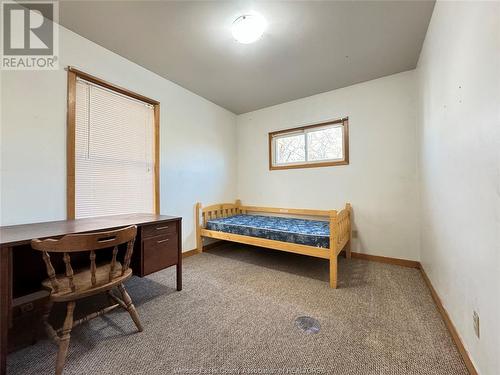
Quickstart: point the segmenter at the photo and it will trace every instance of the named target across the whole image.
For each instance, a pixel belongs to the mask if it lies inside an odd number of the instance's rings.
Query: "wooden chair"
[[[106,313],[120,306],[128,311],[139,332],[143,330],[138,314],[123,284],[132,274],[130,263],[137,231],[136,225],[116,230],[96,233],[76,234],[67,235],[59,239],[32,240],[31,245],[35,249],[43,252],[43,257],[49,278],[42,282],[42,285],[50,291],[50,297],[42,318],[46,330],[49,336],[57,342],[59,347],[56,363],[56,375],[62,374],[70,339],[70,333],[73,327]],[[73,321],[73,314],[77,300],[100,293],[107,293],[114,304],[99,311],[88,315],[76,321]],[[67,311],[63,327],[57,330],[50,325],[48,320],[53,304],[60,302],[67,303]],[[77,252],[89,252],[90,268],[74,271],[71,264],[70,254]],[[49,253],[63,253],[63,260],[66,274],[56,275]],[[101,265],[96,265],[96,250],[112,249],[111,261]],[[118,246],[126,243],[126,250],[122,265],[117,259],[119,251]],[[116,286],[122,298],[117,297],[112,291]]]

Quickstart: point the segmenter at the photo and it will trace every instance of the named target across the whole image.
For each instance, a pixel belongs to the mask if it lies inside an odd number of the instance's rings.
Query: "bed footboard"
[[[351,240],[352,236],[351,219],[351,211],[352,211],[350,203],[346,203],[345,208],[339,212],[335,211],[330,211],[330,287],[337,288],[337,282],[338,256],[341,251],[345,249],[346,256],[347,260],[351,258]]]

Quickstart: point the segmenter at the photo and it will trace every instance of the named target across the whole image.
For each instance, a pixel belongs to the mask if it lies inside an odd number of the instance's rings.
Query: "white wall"
[[[415,260],[419,259],[418,189],[416,159],[416,98],[415,75],[413,71],[390,76],[256,111],[238,116],[238,195],[244,204],[323,209],[341,209],[347,201],[353,204],[355,226],[359,234],[359,240],[354,242],[355,251],[371,254]],[[269,171],[268,166],[268,132],[338,118],[349,115],[350,165],[343,166]]]
[[[419,160],[421,180],[422,219],[422,242],[421,261],[480,373],[486,375],[500,375],[500,171],[500,2],[437,2],[418,65],[418,78],[420,94],[419,131],[420,135]],[[480,314],[481,338],[477,339],[474,334],[472,320],[473,309]]]
[[[421,261],[481,374],[500,374],[500,167],[500,2],[437,2],[417,70],[399,74],[275,106],[238,116],[65,29],[60,29],[60,70],[45,72],[0,71],[1,90],[0,225],[64,219],[66,215],[66,73],[62,68],[70,65],[161,102],[161,213],[183,216],[183,250],[194,249],[193,205],[197,200],[207,204],[241,198],[245,204],[327,209],[340,208],[348,201],[353,204],[355,226],[359,234],[353,250],[366,253]],[[268,171],[268,132],[343,117],[350,117],[350,166]],[[481,340],[475,338],[472,327],[472,310],[478,311],[481,319]]]
[[[1,76],[2,100],[1,131],[1,225],[66,219],[66,105],[67,91],[65,66],[72,65],[91,74],[159,101],[161,105],[161,158],[160,163],[161,213],[183,216],[183,249],[188,250],[195,248],[194,225],[194,205],[196,201],[212,202],[233,200],[236,194],[235,171],[235,115],[163,78],[65,29],[60,27],[60,71],[4,71]]]

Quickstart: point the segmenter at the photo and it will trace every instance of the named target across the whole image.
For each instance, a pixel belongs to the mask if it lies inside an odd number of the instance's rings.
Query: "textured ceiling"
[[[415,68],[434,5],[433,1],[258,1],[61,1],[60,6],[60,21],[62,25],[120,55],[238,114],[300,98]],[[268,21],[268,28],[261,40],[249,45],[240,44],[233,40],[230,30],[231,23],[238,16],[252,10],[261,13]]]

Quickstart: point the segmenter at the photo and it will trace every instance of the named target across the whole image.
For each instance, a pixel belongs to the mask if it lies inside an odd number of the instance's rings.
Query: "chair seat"
[[[132,271],[129,267],[121,276],[122,266],[120,262],[116,262],[111,281],[109,277],[110,264],[101,265],[96,267],[95,275],[96,281],[95,285],[92,285],[91,278],[91,271],[87,269],[80,271],[75,271],[73,277],[73,282],[75,286],[75,292],[71,291],[69,284],[69,278],[64,275],[56,275],[59,286],[57,292],[52,286],[50,279],[46,279],[41,284],[50,291],[50,298],[55,302],[59,302],[70,301],[91,296],[113,288],[115,286],[122,283],[132,275]]]

